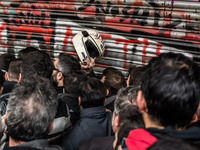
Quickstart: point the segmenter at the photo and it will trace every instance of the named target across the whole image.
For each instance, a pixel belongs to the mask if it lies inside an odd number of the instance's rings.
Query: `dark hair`
[[[39,51],[40,50],[34,47],[27,47],[23,49],[18,52],[18,58],[23,59],[25,59],[28,53],[35,51]]]
[[[146,68],[145,66],[141,66],[135,67],[137,66],[133,66],[129,68],[129,75],[130,77],[129,82],[129,86],[132,85],[141,85],[142,81],[142,79],[144,72]]]
[[[80,84],[86,80],[87,80],[87,76],[81,72],[75,72],[77,73],[72,73],[68,75],[67,74],[64,78],[64,85],[65,93],[74,94],[78,94],[78,96],[81,92],[80,88]]]
[[[148,112],[149,115],[152,120],[157,122],[161,124],[159,125],[166,126],[170,125],[177,128],[184,127],[189,124],[193,116],[197,110],[200,98],[200,67],[193,61],[185,56],[181,54],[169,53],[162,53],[159,57],[151,59],[145,72],[144,77],[141,88],[145,99],[147,104]]]
[[[18,82],[19,79],[20,69],[22,61],[21,59],[15,59],[10,63],[8,71],[8,76],[10,80],[17,80]]]
[[[32,51],[26,55],[26,58],[22,61],[21,68],[22,79],[26,77],[28,77],[34,74],[36,74],[42,77],[46,78],[51,79],[53,70],[54,68],[53,62],[51,61],[49,55],[42,51]]]
[[[0,69],[2,69],[6,71],[8,71],[9,65],[12,60],[16,58],[15,57],[13,54],[2,54],[0,57]]]
[[[88,78],[87,80],[80,85],[81,91],[81,104],[83,108],[95,107],[99,106],[103,106],[104,104],[106,94],[106,90],[102,82],[96,78]]]
[[[5,80],[4,75],[4,74],[0,69],[0,89],[2,87]]]
[[[115,147],[114,150],[117,150],[118,149],[118,145],[119,147],[122,143],[123,138],[127,138],[131,130],[137,129],[132,125],[132,123],[131,122],[128,122],[124,123],[124,124],[120,126],[119,130],[117,132],[117,142]]]
[[[54,89],[50,84],[47,79],[35,75],[28,79],[24,79],[21,83],[21,85],[18,85],[12,92],[9,98],[10,98],[7,108],[7,122],[8,134],[16,141],[30,141],[32,140],[45,138],[48,134],[50,126],[54,119],[56,112],[58,103],[56,91]]]
[[[166,138],[164,138],[159,140],[152,145],[152,146],[147,149],[148,150],[178,150],[176,149],[181,150],[198,150],[198,147],[195,146],[191,144],[184,140],[180,139],[170,138],[172,137],[168,138],[170,137]]]
[[[102,75],[106,77],[105,78],[104,84],[106,88],[107,89],[109,90],[109,94],[117,94],[118,90],[123,87],[126,87],[126,82],[122,73],[120,73],[122,72],[118,70],[113,68],[108,68],[104,70]]]
[[[64,53],[60,53],[60,55],[58,57],[59,60],[57,64],[56,65],[57,69],[62,72],[62,73],[64,76],[68,74],[76,71],[80,71],[81,69],[81,67],[78,60],[74,57],[68,54]]]

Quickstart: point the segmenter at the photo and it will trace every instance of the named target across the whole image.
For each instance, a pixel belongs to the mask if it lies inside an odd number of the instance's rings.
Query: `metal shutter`
[[[0,0],[0,53],[13,53],[17,54],[18,51],[28,46],[33,46],[48,52],[52,58],[56,58],[59,53],[65,52],[73,55],[77,55],[72,44],[72,37],[84,28],[92,28],[99,31],[105,41],[106,49],[103,59],[96,63],[95,71],[100,74],[104,68],[113,67],[121,70],[126,77],[127,75],[127,70],[130,65],[145,65],[151,57],[157,56],[161,53],[170,51],[182,53],[192,58],[200,64],[200,4],[199,0],[182,1],[178,0],[53,0],[31,0],[27,1],[23,0]]]

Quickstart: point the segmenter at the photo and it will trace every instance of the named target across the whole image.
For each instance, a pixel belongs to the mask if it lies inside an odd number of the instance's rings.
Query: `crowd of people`
[[[87,59],[87,63],[83,64],[75,57],[65,53],[61,53],[55,60],[52,60],[47,53],[31,46],[21,50],[16,56],[12,54],[1,54],[0,59],[0,148],[6,150],[114,150],[172,150],[176,149],[187,150],[195,150],[200,149],[200,106],[199,102],[200,98],[200,68],[197,63],[182,54],[174,53],[164,53],[157,57],[151,59],[147,66],[131,66],[129,70],[129,75],[126,80],[120,70],[113,68],[108,68],[103,71],[101,76],[96,76],[93,70],[95,63],[94,59]]]

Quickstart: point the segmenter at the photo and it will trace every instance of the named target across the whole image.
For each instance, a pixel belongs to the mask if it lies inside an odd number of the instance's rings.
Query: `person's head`
[[[8,72],[9,65],[12,60],[16,58],[15,57],[13,54],[3,54],[1,55],[0,56],[0,68],[2,72],[3,70],[4,74],[7,70]]]
[[[65,76],[64,81],[64,85],[65,93],[71,94],[75,94],[79,95],[81,92],[80,86],[82,82],[85,82],[83,81],[87,80],[87,76],[81,72],[75,72],[77,73],[72,73],[68,75]]]
[[[81,106],[84,108],[94,107],[103,106],[105,101],[106,93],[106,89],[102,82],[96,78],[89,77],[88,79],[83,82],[82,83],[80,86],[81,92],[80,96],[81,102]]]
[[[55,71],[54,69],[53,74],[53,78],[54,84],[57,84],[57,86],[62,86],[63,84],[64,76],[66,76],[71,73],[78,71],[82,70],[81,69],[81,67],[78,60],[74,57],[68,54],[64,53],[60,53],[58,57],[54,62]]]
[[[10,63],[8,71],[6,74],[7,77],[8,75],[7,79],[8,77],[8,81],[13,81],[18,82],[19,78],[21,64],[22,60],[20,59],[15,59]]]
[[[113,150],[122,150],[121,146],[123,138],[127,138],[129,134],[130,131],[136,129],[132,124],[131,122],[128,122],[124,123],[124,124],[120,126],[119,130],[116,132],[115,133],[115,139],[113,143]]]
[[[141,66],[135,67],[137,66],[133,66],[129,68],[129,75],[127,81],[127,86],[136,85],[141,85],[143,75],[146,68],[145,66]]]
[[[7,126],[9,135],[15,142],[23,141],[27,142],[28,141],[45,138],[48,134],[56,113],[58,103],[57,96],[56,92],[49,82],[44,78],[35,75],[28,79],[24,79],[21,84],[14,88],[9,98],[10,99],[7,106],[7,111],[5,119],[5,122]]]
[[[54,66],[49,56],[45,52],[41,51],[32,51],[27,54],[25,59],[23,60],[22,61],[20,72],[22,77],[23,78],[21,79],[29,77],[28,78],[34,74],[38,75],[45,78],[51,79]]]
[[[142,115],[139,110],[137,106],[136,100],[137,98],[137,94],[139,90],[139,86],[128,86],[130,87],[123,88],[119,90],[114,103],[113,121],[112,123],[113,125],[113,131],[116,132],[123,123],[127,121],[132,122],[132,125],[136,128],[142,128],[144,127],[144,123],[142,117]]]
[[[5,80],[4,75],[4,74],[0,69],[0,96],[3,90],[3,84]]]
[[[152,145],[151,147],[147,148],[147,150],[178,150],[176,149],[181,150],[198,150],[199,148],[194,145],[191,144],[184,140],[180,139],[170,138],[172,137],[168,138],[170,137],[166,138],[164,138],[159,140]]]
[[[23,49],[18,52],[18,58],[23,59],[25,59],[27,54],[34,51],[38,51],[40,50],[34,47],[27,47]]]
[[[126,87],[126,82],[122,73],[120,73],[122,72],[118,70],[113,68],[108,68],[104,70],[102,74],[102,78],[101,80],[104,84],[106,88],[109,92],[109,94],[117,94],[118,90],[123,87]]]
[[[151,59],[144,74],[143,83],[142,81],[141,91],[138,92],[138,96],[137,101],[140,111],[143,113],[143,117],[149,119],[143,119],[146,120],[145,125],[147,127],[149,121],[155,125],[160,127],[173,126],[178,129],[184,129],[191,121],[198,108],[200,97],[200,67],[193,61],[185,56],[181,54],[171,53],[162,53],[159,57]]]

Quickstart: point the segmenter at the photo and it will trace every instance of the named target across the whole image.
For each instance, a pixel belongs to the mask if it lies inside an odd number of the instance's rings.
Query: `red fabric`
[[[129,150],[145,150],[157,141],[157,140],[154,136],[150,135],[151,134],[147,131],[143,129],[136,129],[130,132],[128,137],[126,141],[126,145]]]

